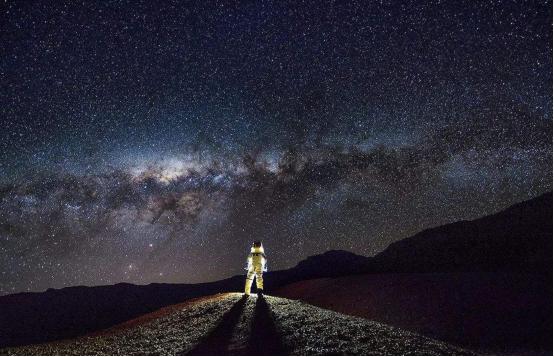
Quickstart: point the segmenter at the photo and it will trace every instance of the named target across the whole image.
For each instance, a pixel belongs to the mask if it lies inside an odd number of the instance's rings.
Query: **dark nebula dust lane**
[[[337,248],[371,256],[393,242],[429,227],[488,214],[552,189],[552,2],[491,1],[450,3],[297,1],[225,2],[212,1],[174,2],[127,1],[36,3],[7,1],[0,5],[0,281],[0,294],[77,285],[165,282],[205,282],[241,273],[251,240],[263,240],[272,270],[290,267],[307,256]]]

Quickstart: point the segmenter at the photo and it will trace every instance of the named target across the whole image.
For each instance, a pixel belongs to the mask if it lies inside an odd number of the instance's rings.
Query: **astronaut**
[[[267,271],[267,261],[261,241],[257,241],[252,244],[250,255],[248,255],[247,262],[247,268],[246,266],[247,273],[245,285],[245,294],[246,296],[250,295],[252,285],[254,277],[256,277],[256,284],[258,293],[258,297],[263,295],[263,272]]]

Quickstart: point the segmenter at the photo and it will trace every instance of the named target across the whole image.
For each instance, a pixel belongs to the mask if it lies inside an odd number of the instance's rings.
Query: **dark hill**
[[[301,261],[294,267],[290,269],[266,273],[267,278],[266,280],[272,284],[268,287],[268,291],[280,286],[293,282],[324,277],[332,277],[359,273],[366,269],[368,258],[363,256],[357,255],[353,253],[341,250],[331,250],[319,255],[311,256]]]
[[[406,239],[394,243],[370,260],[367,271],[392,272],[456,272],[469,271],[545,273],[552,272],[552,192],[512,206],[498,213],[471,221],[462,221],[426,230]]]

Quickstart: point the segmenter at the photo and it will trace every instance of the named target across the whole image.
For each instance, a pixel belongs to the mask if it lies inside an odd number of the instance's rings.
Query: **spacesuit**
[[[266,265],[267,261],[262,243],[258,241],[253,243],[250,254],[248,255],[247,262],[247,275],[245,285],[245,294],[250,295],[252,284],[255,276],[256,279],[256,284],[259,296],[263,293],[263,272],[267,271]]]

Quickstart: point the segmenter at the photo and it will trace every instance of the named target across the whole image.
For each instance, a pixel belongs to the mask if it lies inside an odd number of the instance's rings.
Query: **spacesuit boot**
[[[261,270],[257,271],[256,272],[256,279],[257,293],[258,297],[264,296],[263,295],[263,271]]]

